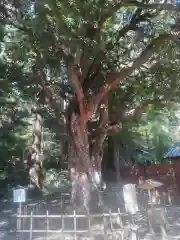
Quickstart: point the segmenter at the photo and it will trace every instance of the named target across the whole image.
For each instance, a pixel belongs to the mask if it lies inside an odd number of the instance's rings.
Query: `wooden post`
[[[49,216],[48,211],[47,209],[46,214],[46,240],[48,240],[48,236],[49,226],[49,221],[48,214]]]
[[[76,211],[74,209],[73,213],[74,211],[74,239],[76,240],[77,238],[76,232],[77,230],[77,222],[76,215]]]
[[[18,239],[22,239],[22,230],[23,232],[22,225],[22,218],[21,220],[22,214],[22,204],[20,201],[17,211],[17,216],[19,215],[19,217],[17,217],[17,224],[16,229],[17,227],[17,237]]]
[[[61,193],[60,198],[60,208],[63,209],[63,198]]]
[[[62,215],[62,235],[63,237],[64,227],[64,215]]]
[[[30,223],[30,239],[28,240],[33,240],[33,213],[31,210]]]
[[[38,208],[38,212],[40,212],[41,208],[39,207],[41,207],[41,203],[39,199],[37,205],[38,205],[37,208]]]
[[[91,220],[89,210],[88,211],[88,217],[87,215],[88,219],[88,226],[89,238],[91,238]]]
[[[124,240],[124,225],[121,218],[121,213],[119,207],[118,209],[118,214],[119,218],[120,228],[122,228],[121,235],[121,239]]]
[[[107,237],[106,224],[107,226],[106,222],[106,218],[104,214],[105,213],[102,214],[103,218],[104,230],[104,239],[107,240],[108,238],[107,239],[108,235]]]
[[[23,231],[26,225],[25,226],[26,223],[26,218],[22,218],[22,229]],[[23,215],[27,215],[27,206],[26,204],[23,208]],[[24,231],[22,233],[22,239],[24,239]]]
[[[113,227],[111,213],[111,209],[109,209],[109,214],[110,228],[112,236],[113,238]]]

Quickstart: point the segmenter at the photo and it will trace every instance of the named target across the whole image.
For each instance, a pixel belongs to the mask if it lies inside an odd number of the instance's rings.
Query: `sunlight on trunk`
[[[88,173],[77,172],[75,168],[71,168],[70,171],[72,185],[71,198],[73,204],[74,204],[78,207],[82,207],[85,209],[89,209],[90,204],[101,206],[103,204],[102,197],[100,193],[101,181],[101,174],[99,173],[95,170],[90,170],[90,172]],[[96,194],[97,196],[97,202],[95,203],[91,201],[92,199],[92,194]]]
[[[91,195],[95,193],[98,196],[96,204],[98,205],[102,205],[102,199],[100,195],[101,177],[102,148],[104,139],[104,136],[98,135],[93,144],[89,138],[87,127],[87,122],[80,118],[75,113],[71,113],[67,120],[69,135],[68,158],[69,168],[72,185],[72,190],[71,197],[72,203],[76,206],[81,206],[88,210],[91,202]]]

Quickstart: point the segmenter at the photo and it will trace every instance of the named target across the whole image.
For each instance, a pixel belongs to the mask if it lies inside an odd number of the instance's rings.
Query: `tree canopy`
[[[129,108],[135,97],[135,108],[140,101],[146,104],[149,104],[159,100],[165,101],[172,91],[178,91],[178,85],[176,82],[178,75],[178,63],[179,47],[176,41],[178,37],[178,32],[175,25],[178,15],[174,14],[179,8],[174,5],[166,4],[160,4],[157,0],[152,3],[131,1],[125,3],[116,1],[44,1],[43,3],[31,2],[27,3],[20,3],[11,6],[8,4],[4,6],[1,29],[2,50],[6,64],[13,65],[12,70],[15,73],[14,78],[18,79],[25,78],[23,91],[27,91],[29,87],[36,92],[45,89],[41,92],[46,94],[46,102],[55,105],[55,101],[60,101],[62,97],[69,100],[75,90],[77,94],[78,86],[75,80],[78,77],[68,76],[73,74],[72,69],[72,58],[75,58],[74,62],[76,75],[84,79],[83,88],[87,99],[100,88],[104,88],[93,101],[97,102],[100,96],[110,89],[111,85],[116,86],[120,79],[121,79],[117,94],[120,102],[127,106],[123,106],[119,109]],[[93,104],[89,102],[89,108]],[[126,81],[122,81],[125,77]]]

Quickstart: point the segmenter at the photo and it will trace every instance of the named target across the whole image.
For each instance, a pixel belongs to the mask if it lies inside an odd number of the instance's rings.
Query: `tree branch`
[[[161,3],[157,4],[159,3],[145,4],[137,1],[133,1],[129,2],[127,0],[127,3],[123,3],[123,6],[132,6],[139,7],[145,9],[151,9],[164,10],[171,11],[180,12],[180,8],[179,6],[168,3]]]
[[[79,108],[81,117],[85,118],[84,117],[85,113],[84,104],[84,95],[82,87],[82,85],[81,85],[79,80],[76,74],[73,63],[73,59],[71,58],[69,58],[68,63],[68,78],[70,83],[74,90],[76,94],[77,99],[79,104]]]
[[[88,72],[87,69],[87,65],[86,68],[87,76],[91,76],[90,77],[90,79],[87,77],[86,76],[84,83],[85,89],[87,85],[89,87],[97,73],[101,67],[102,62],[107,52],[112,50],[114,47],[114,42],[111,41],[107,43],[107,44],[104,51],[101,50],[96,56],[94,59],[94,60],[89,68]],[[136,24],[145,19],[147,13],[141,15],[142,9],[137,9],[131,18],[131,19],[130,23],[126,25],[122,28],[117,31],[116,42],[118,42],[120,38],[121,38],[127,34],[127,32],[133,29],[134,31],[136,27]]]
[[[132,109],[122,116],[123,115],[119,116],[117,115],[115,120],[114,118],[114,122],[118,123],[120,121],[127,121],[129,120],[136,121],[140,119],[142,115],[145,111],[148,106],[152,104],[156,104],[165,102],[171,100],[169,99],[173,96],[175,89],[176,91],[176,85],[177,81],[172,80],[172,83],[170,89],[168,89],[164,92],[163,96],[153,99],[148,99],[145,101],[141,103],[134,108]]]
[[[160,47],[164,45],[167,41],[171,40],[175,40],[179,38],[180,38],[180,32],[176,33],[172,32],[168,34],[163,34],[152,40],[150,44],[149,44],[135,61],[130,66],[123,68],[118,72],[114,72],[108,73],[106,77],[107,81],[107,83],[105,86],[101,87],[100,91],[95,95],[89,103],[87,109],[87,118],[90,119],[93,113],[96,112],[98,106],[102,99],[107,95],[110,90],[116,87],[120,80],[122,80],[134,72],[135,69],[137,69],[142,65],[148,61],[153,55],[155,53],[158,51]]]
[[[108,130],[109,130],[109,126],[108,121],[109,123],[108,105],[108,101],[107,96],[106,99],[105,97],[101,103],[100,108],[100,115],[98,127],[96,129],[92,134],[90,137],[91,147],[91,152],[94,154],[98,154],[100,150],[101,151],[104,140],[106,138]]]

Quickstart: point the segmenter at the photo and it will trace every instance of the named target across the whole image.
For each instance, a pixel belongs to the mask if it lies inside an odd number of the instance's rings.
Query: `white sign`
[[[14,189],[13,192],[13,202],[16,203],[22,203],[26,201],[26,193],[25,189],[21,188],[23,189]]]
[[[136,193],[136,189],[135,184],[127,184],[123,186],[124,199],[126,212],[128,212],[132,214],[135,214],[138,210],[137,198]]]

